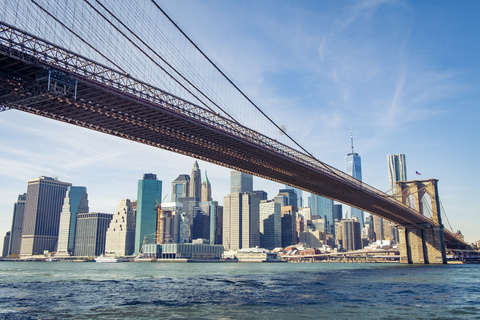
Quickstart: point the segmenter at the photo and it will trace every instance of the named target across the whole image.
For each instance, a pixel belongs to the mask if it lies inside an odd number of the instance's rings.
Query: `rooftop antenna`
[[[354,154],[353,138],[353,131],[351,127],[351,151],[352,149],[351,153]]]

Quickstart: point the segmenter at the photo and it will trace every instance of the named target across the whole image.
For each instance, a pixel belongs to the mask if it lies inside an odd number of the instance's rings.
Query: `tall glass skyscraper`
[[[148,239],[153,239],[155,238],[157,222],[157,215],[156,206],[157,202],[160,204],[162,200],[162,181],[158,180],[156,175],[151,173],[143,174],[143,179],[138,181],[137,209],[136,218],[135,249],[134,254],[139,254],[145,237]]]
[[[298,209],[304,206],[303,201],[303,193],[301,189],[296,188],[286,185],[285,184],[285,189],[293,189],[297,195],[297,209]]]
[[[237,193],[252,192],[253,190],[253,179],[252,175],[238,171],[232,171],[231,174],[231,192],[229,193]]]
[[[308,205],[311,209],[312,220],[315,216],[320,217],[325,220],[325,230],[329,233],[334,233],[334,204],[333,200],[317,195],[311,194],[308,200]]]
[[[60,223],[57,250],[57,255],[66,255],[73,254],[74,250],[77,216],[80,213],[88,213],[89,211],[86,187],[70,186],[67,190],[60,217]]]
[[[358,154],[354,152],[353,141],[353,135],[351,131],[351,153],[348,153],[346,159],[346,173],[362,182],[361,158]],[[356,208],[352,207],[347,207],[347,218],[351,218],[356,217],[360,223],[361,230],[363,230],[364,224],[364,212]]]

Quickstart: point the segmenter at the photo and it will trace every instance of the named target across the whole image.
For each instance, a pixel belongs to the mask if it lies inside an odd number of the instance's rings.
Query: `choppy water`
[[[480,265],[409,266],[394,264],[338,264],[318,263],[310,264],[180,263],[125,263],[111,264],[64,262],[0,262],[0,319],[147,319],[151,318],[196,319],[431,319],[480,319]]]

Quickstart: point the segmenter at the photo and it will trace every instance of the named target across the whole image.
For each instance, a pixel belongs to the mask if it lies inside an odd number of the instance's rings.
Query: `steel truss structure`
[[[0,22],[0,111],[11,108],[35,114],[175,152],[299,188],[358,208],[403,225],[426,225],[437,226],[434,222],[392,197],[330,166],[244,126],[134,78],[127,74],[117,71],[2,22]],[[459,240],[449,231],[445,229],[445,241],[451,245],[458,244]]]

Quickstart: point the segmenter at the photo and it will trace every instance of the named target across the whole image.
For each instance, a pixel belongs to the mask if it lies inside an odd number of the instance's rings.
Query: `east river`
[[[480,265],[430,265],[311,263],[121,263],[50,262],[0,262],[0,319],[246,319],[480,319]]]

